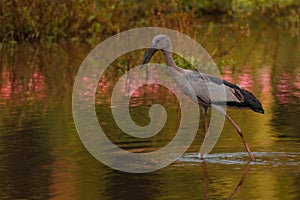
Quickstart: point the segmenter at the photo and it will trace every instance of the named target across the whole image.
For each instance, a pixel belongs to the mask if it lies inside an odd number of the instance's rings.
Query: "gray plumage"
[[[177,85],[181,90],[185,94],[198,103],[203,106],[204,110],[206,134],[203,142],[204,150],[206,144],[207,138],[209,134],[208,129],[207,108],[215,104],[218,105],[222,105],[226,104],[228,107],[232,107],[240,109],[250,109],[256,112],[260,113],[264,113],[264,109],[258,99],[250,92],[246,90],[241,88],[237,85],[231,83],[222,79],[206,74],[195,71],[183,69],[177,66],[173,60],[172,56],[171,43],[169,39],[166,35],[158,35],[153,39],[151,47],[147,49],[142,62],[142,66],[150,61],[151,57],[159,50],[163,52],[167,65],[173,69],[169,71],[171,76],[175,81]],[[225,115],[226,117],[232,124],[237,130],[243,141],[245,147],[251,159],[254,160],[254,156],[253,156],[243,135],[241,130],[235,122],[226,114]],[[203,158],[202,153],[199,157]]]

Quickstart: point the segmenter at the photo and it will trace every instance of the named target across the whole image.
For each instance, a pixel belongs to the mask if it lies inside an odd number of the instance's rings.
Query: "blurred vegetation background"
[[[112,35],[133,28],[151,26],[156,26],[174,29],[189,35],[195,38],[200,32],[204,36],[211,33],[211,28],[217,25],[241,30],[241,36],[244,36],[252,28],[251,24],[259,22],[265,25],[276,24],[290,29],[293,35],[299,35],[300,13],[300,0],[205,0],[197,1],[183,0],[163,1],[155,0],[149,1],[115,0],[111,1],[97,0],[15,0],[2,0],[0,3],[0,40],[1,44],[14,44],[26,41],[37,41],[42,42],[47,41],[56,42],[60,41],[81,42],[86,42],[90,44],[95,44]]]

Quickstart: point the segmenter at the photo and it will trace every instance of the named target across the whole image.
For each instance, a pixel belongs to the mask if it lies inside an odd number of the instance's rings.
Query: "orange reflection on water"
[[[79,167],[73,164],[74,163],[66,162],[62,162],[57,161],[53,162],[52,167],[53,171],[51,173],[51,184],[48,189],[50,194],[52,195],[50,199],[52,200],[69,199],[74,199],[74,197],[78,191],[78,189],[74,183],[78,182],[78,177],[75,175],[78,168]],[[72,183],[74,184],[69,184]]]

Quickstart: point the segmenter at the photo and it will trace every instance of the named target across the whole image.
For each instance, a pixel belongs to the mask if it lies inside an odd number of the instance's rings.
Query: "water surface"
[[[300,132],[300,78],[299,53],[300,47],[299,38],[291,36],[286,30],[255,30],[250,36],[242,40],[235,51],[223,58],[236,60],[236,64],[224,64],[219,68],[223,78],[251,91],[260,99],[266,111],[265,116],[250,111],[228,110],[229,114],[241,127],[256,158],[255,162],[248,163],[249,159],[238,135],[230,124],[226,122],[221,137],[212,152],[202,162],[197,156],[204,136],[204,125],[201,117],[197,136],[192,145],[185,154],[170,166],[154,172],[143,174],[130,174],[117,171],[105,166],[93,158],[86,150],[78,137],[72,117],[71,100],[73,81],[80,64],[91,48],[85,45],[75,46],[65,44],[49,46],[19,45],[12,50],[1,50],[0,85],[0,199],[209,199],[300,199],[299,185],[300,175]],[[108,72],[100,81],[96,96],[96,109],[99,122],[110,139],[119,146],[127,150],[137,152],[148,152],[163,147],[174,137],[180,119],[179,106],[174,95],[165,88],[154,85],[145,86],[134,93],[129,108],[133,119],[139,124],[144,125],[149,123],[148,110],[153,103],[159,103],[165,106],[168,114],[167,122],[162,132],[154,137],[143,139],[130,137],[122,132],[113,121],[110,108],[110,93],[122,71]],[[129,62],[139,64],[140,60],[136,59]],[[205,48],[213,49],[207,42]],[[141,58],[143,52],[138,52]]]

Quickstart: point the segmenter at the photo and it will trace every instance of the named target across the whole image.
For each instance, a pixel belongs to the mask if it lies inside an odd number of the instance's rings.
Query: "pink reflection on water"
[[[272,89],[271,84],[270,68],[269,66],[267,67],[263,67],[260,71],[260,84],[262,87],[261,93],[266,94],[271,94]]]
[[[253,79],[251,73],[250,67],[246,66],[244,67],[240,67],[243,69],[239,75],[238,73],[237,80],[234,80],[232,70],[230,67],[226,67],[223,71],[223,75],[222,78],[227,81],[231,82],[231,83],[239,85],[241,88],[252,91],[251,90],[253,86]]]
[[[240,87],[245,89],[251,91],[253,86],[253,80],[250,69],[248,69],[250,68],[246,66],[244,67],[243,68],[243,69],[241,73],[238,77],[238,84]]]
[[[223,75],[222,78],[227,81],[232,83],[233,82],[232,75],[232,71],[230,67],[225,67],[223,71]]]
[[[98,83],[96,92],[95,97],[96,98],[95,103],[98,104],[109,103],[110,105],[111,99],[111,93],[113,89],[115,82],[114,78],[112,77],[110,77],[105,74],[103,74],[100,79],[99,83]]]
[[[11,95],[12,91],[12,80],[11,82],[10,77],[11,73],[8,71],[4,71],[6,70],[2,71],[1,76],[2,76],[1,79],[1,88],[0,92],[1,90],[0,97],[3,99],[9,99]]]
[[[13,73],[12,72],[7,70],[3,70],[1,73],[0,95],[0,99],[4,100],[4,102],[7,102],[11,100],[15,101],[36,100],[40,100],[46,96],[45,91],[45,80],[44,75],[37,71],[36,70],[32,72],[29,76],[28,81],[21,80],[21,78],[16,77],[15,78]]]
[[[133,106],[145,105],[150,104],[153,99],[159,99],[165,102],[167,98],[173,98],[172,94],[172,90],[162,89],[163,84],[161,78],[157,74],[153,73],[148,73],[148,79],[153,81],[151,82],[153,83],[144,85],[141,87],[136,87],[140,84],[145,82],[144,78],[141,79],[141,73],[130,73],[121,89],[118,93],[124,94],[130,97],[130,105]],[[98,85],[96,93],[96,99],[95,103],[99,105],[104,103],[109,104],[111,103],[111,96],[114,89],[118,80],[116,77],[110,77],[103,75]],[[168,82],[172,80],[162,80]]]
[[[45,91],[45,79],[43,74],[38,71],[35,70],[30,76],[28,84],[28,91],[33,95],[31,95],[33,99],[35,99],[40,100],[46,96]]]
[[[298,68],[298,70],[296,72],[296,76],[294,85],[296,90],[294,93],[294,97],[295,96],[299,98],[300,98],[300,68]]]
[[[287,72],[283,73],[279,76],[279,80],[277,86],[277,92],[276,96],[279,104],[287,104],[289,103],[291,99],[291,95],[292,87],[289,80],[291,79],[291,77]]]

